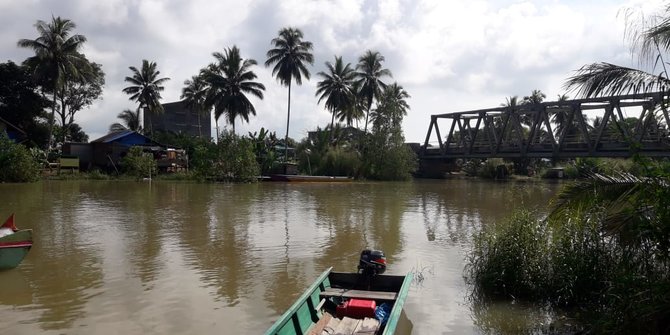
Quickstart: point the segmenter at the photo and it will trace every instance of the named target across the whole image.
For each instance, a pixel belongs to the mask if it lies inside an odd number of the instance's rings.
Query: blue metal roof
[[[123,130],[114,132],[108,134],[91,142],[92,143],[108,143],[115,142],[126,145],[130,146],[137,145],[153,145],[162,146],[161,144],[153,140],[148,137],[134,131],[128,130]]]

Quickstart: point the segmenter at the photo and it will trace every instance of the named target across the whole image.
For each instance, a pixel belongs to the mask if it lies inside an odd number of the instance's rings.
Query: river
[[[15,212],[18,227],[34,229],[34,247],[17,269],[0,272],[0,334],[261,334],[278,318],[321,272],[331,266],[338,271],[355,271],[360,251],[369,246],[385,252],[389,265],[387,274],[402,274],[414,270],[417,278],[411,288],[401,323],[401,334],[456,334],[515,333],[545,317],[540,310],[510,304],[475,306],[468,302],[463,270],[471,245],[471,237],[481,226],[504,219],[515,208],[531,208],[543,212],[558,188],[558,184],[508,182],[502,183],[471,180],[419,180],[403,183],[305,183],[209,184],[169,182],[93,181],[46,181],[30,184],[0,184],[0,220]]]

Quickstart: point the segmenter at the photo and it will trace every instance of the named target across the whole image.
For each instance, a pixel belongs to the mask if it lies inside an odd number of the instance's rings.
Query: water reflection
[[[473,322],[483,334],[510,335],[552,334],[573,333],[575,332],[568,332],[570,325],[561,324],[561,318],[549,306],[526,305],[521,303],[511,304],[507,302],[486,301],[488,302],[474,302],[471,306]]]
[[[507,331],[496,319],[531,317],[537,310],[499,317],[498,309],[466,303],[462,270],[472,234],[482,225],[505,218],[513,207],[523,206],[540,209],[554,190],[553,186],[525,184],[501,184],[472,181],[419,181],[411,183],[294,184],[266,183],[246,185],[171,183],[69,181],[16,185],[0,185],[0,202],[17,214],[17,225],[35,230],[35,246],[19,269],[0,273],[0,282],[9,289],[0,291],[0,314],[13,316],[0,319],[0,329],[13,334],[30,334],[40,330],[58,333],[91,333],[113,328],[116,332],[176,334],[186,333],[213,334],[232,327],[240,333],[251,334],[262,333],[324,269],[332,266],[338,271],[355,271],[361,248],[372,247],[384,250],[389,262],[389,273],[400,274],[415,269],[427,269],[422,285],[413,287],[406,305],[405,333],[469,333]]]

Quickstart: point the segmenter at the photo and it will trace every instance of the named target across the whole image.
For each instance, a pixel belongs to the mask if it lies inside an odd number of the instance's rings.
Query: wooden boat
[[[14,223],[14,214],[12,214],[0,228],[5,231],[10,230],[11,234],[1,237],[0,238],[0,270],[4,270],[14,268],[20,264],[32,246],[32,229],[19,230]]]
[[[300,175],[277,174],[273,174],[269,176],[271,181],[294,182],[350,182],[354,179],[350,177],[338,176],[322,176]]]
[[[376,275],[372,277],[357,273],[343,273],[333,272],[330,267],[320,275],[316,280],[274,324],[265,334],[270,335],[294,335],[351,334],[371,334],[389,335],[394,334],[406,299],[413,276],[411,272],[404,276],[390,275]],[[341,319],[335,316],[338,303],[348,299],[364,299],[368,301],[372,300],[378,306],[384,303],[393,304],[385,325],[380,325],[378,321],[375,327],[373,318],[353,319],[346,317]],[[345,322],[349,324],[343,326]]]

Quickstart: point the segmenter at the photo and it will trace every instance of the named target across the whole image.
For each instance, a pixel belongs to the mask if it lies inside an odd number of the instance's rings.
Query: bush
[[[670,327],[670,270],[667,261],[660,256],[652,257],[654,245],[631,246],[623,244],[617,239],[603,233],[602,221],[605,214],[594,207],[589,209],[566,211],[560,216],[540,221],[527,211],[517,211],[505,222],[486,226],[475,236],[471,255],[466,266],[466,279],[472,286],[472,295],[475,301],[485,301],[492,296],[533,301],[555,307],[568,307],[591,333],[614,334],[666,334]]]
[[[548,263],[547,253],[548,249],[547,231],[544,223],[535,219],[534,215],[530,212],[523,210],[514,213],[511,218],[504,222],[485,226],[479,234],[475,236],[473,243],[473,250],[469,259],[466,271],[469,282],[473,284],[478,295],[500,297],[527,299],[541,297],[544,292],[548,277],[546,271]]]
[[[195,149],[191,164],[196,175],[203,179],[208,179],[220,181],[241,181],[245,182],[256,181],[260,171],[259,165],[253,150],[253,145],[252,141],[244,137],[239,137],[231,133],[225,132],[219,138],[218,143],[204,144],[198,145]]]
[[[509,174],[509,169],[501,158],[490,158],[485,160],[483,164],[482,163],[477,171],[477,176],[486,179],[504,179],[508,178]]]
[[[361,162],[356,152],[346,150],[341,147],[332,147],[327,150],[325,157],[321,158],[321,164],[315,172],[320,175],[337,176],[354,176],[356,171],[360,167]]]
[[[126,173],[140,178],[150,177],[157,174],[157,164],[152,154],[143,152],[143,148],[135,146],[136,147],[131,147],[126,156],[122,160],[122,165]]]
[[[40,169],[39,163],[27,148],[20,144],[15,143],[7,137],[4,133],[0,133],[0,182],[31,182],[39,179]]]

